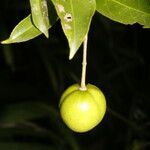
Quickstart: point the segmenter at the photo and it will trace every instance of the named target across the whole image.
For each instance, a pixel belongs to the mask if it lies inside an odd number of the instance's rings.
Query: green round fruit
[[[88,88],[85,90],[81,90],[80,86],[77,84],[73,84],[75,85],[70,86],[63,94],[60,100],[60,104],[59,102],[61,116],[63,120],[69,128],[76,132],[86,132],[90,130],[100,123],[100,122],[103,118],[106,111],[106,101],[104,96],[100,89],[93,85],[89,84],[86,87]]]

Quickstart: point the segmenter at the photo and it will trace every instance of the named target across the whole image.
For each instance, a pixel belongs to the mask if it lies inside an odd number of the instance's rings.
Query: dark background
[[[139,24],[131,25],[123,25],[113,21],[97,13],[93,18],[89,34],[88,53],[87,82],[98,86],[104,93],[106,97],[108,107],[107,112],[102,122],[95,128],[89,132],[82,134],[78,134],[71,131],[65,126],[60,117],[58,105],[61,94],[68,86],[80,81],[82,56],[82,45],[73,60],[69,61],[69,47],[65,35],[64,36],[59,20],[49,31],[50,38],[46,39],[43,35],[27,42],[7,45],[0,45],[0,150],[46,150],[50,149],[69,150],[79,149],[84,150],[150,150],[150,75],[149,52],[150,49],[149,42],[150,29],[143,29]],[[20,21],[30,13],[29,1],[7,0],[1,1],[0,8],[0,41],[8,38],[12,30],[17,24]]]

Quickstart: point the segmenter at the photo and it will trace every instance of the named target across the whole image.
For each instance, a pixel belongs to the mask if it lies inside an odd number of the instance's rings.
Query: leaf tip
[[[47,30],[46,32],[43,32],[43,34],[47,37],[45,38],[49,38],[49,34]]]
[[[70,61],[74,56],[70,51],[69,58]]]
[[[47,38],[49,38],[49,34],[48,29],[44,26],[42,26],[38,28],[46,37]]]
[[[7,44],[11,43],[9,39],[5,39],[7,40],[1,41],[1,44]]]
[[[69,59],[70,61],[75,55],[79,47],[77,46],[76,42],[72,42],[74,43],[70,44],[69,48],[70,46],[70,50]]]
[[[69,56],[69,60],[71,60],[73,58],[70,54]]]
[[[75,49],[74,48],[70,48],[69,60],[70,60],[74,57],[75,53]]]

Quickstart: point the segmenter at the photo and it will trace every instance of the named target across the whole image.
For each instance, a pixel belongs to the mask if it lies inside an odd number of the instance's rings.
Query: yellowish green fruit
[[[70,86],[63,94],[60,100],[60,105],[59,103],[61,116],[63,120],[69,128],[76,132],[86,132],[90,130],[100,123],[100,122],[103,118],[106,111],[106,101],[104,96],[101,90],[95,86],[91,84],[86,85],[87,89],[85,90],[81,90],[80,86],[77,84],[73,84],[75,85]]]

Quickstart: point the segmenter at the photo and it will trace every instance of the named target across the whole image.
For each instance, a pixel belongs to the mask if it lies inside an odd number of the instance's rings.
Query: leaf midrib
[[[146,14],[146,15],[150,15],[149,13],[145,12],[130,6],[125,5],[125,4],[120,2],[116,0],[111,0],[111,1],[123,6],[128,8],[129,9],[135,10],[135,11]]]
[[[75,19],[74,11],[73,4],[72,0],[70,0],[71,9],[72,11],[72,15],[73,27],[73,44],[74,42],[75,38],[74,40],[76,30],[75,26],[75,22],[74,19],[75,21],[74,17]]]
[[[29,27],[24,29],[23,32],[18,33],[15,37],[13,34],[14,34],[12,31],[12,35],[10,35],[11,38],[12,36],[12,40],[16,39],[23,33],[24,34],[29,30],[30,30],[34,27],[31,23]],[[27,16],[27,17],[31,17],[31,15]],[[27,19],[29,18],[25,18]]]

